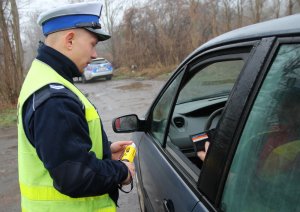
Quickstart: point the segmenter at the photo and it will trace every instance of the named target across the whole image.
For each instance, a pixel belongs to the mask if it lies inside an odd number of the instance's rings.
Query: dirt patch
[[[13,127],[0,127],[0,139],[4,139],[17,138],[17,127],[15,126],[11,126]]]
[[[17,162],[17,127],[15,126],[13,127],[0,127],[0,186],[0,203],[1,207],[0,211],[8,211],[15,212],[20,211],[20,195],[18,183]]]
[[[133,90],[147,88],[152,86],[149,84],[147,84],[139,82],[135,82],[133,83],[132,83],[128,85],[125,85],[116,87],[114,88],[123,90],[124,89],[129,90]]]

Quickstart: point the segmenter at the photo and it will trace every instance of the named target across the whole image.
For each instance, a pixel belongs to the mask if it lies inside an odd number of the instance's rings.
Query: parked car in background
[[[114,132],[134,132],[132,138],[137,147],[137,155],[135,160],[139,200],[143,211],[231,211],[300,211],[300,53],[300,24],[300,14],[298,14],[249,26],[226,33],[200,46],[183,61],[162,89],[143,118],[139,118],[134,114],[118,117],[113,122]],[[205,132],[210,135],[210,146],[203,164],[196,155],[191,137]]]
[[[113,75],[113,68],[111,63],[105,59],[103,58],[95,58],[97,59],[93,59],[91,63],[84,69],[84,72],[81,78],[83,83],[84,83],[89,80],[100,78],[104,78],[107,80],[111,80]]]

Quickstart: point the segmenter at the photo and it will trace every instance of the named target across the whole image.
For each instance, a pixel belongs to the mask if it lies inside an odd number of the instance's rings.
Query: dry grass
[[[0,112],[1,114],[3,110],[12,109],[16,109],[16,105],[8,103],[4,102],[6,101],[1,101],[1,97],[0,99]]]
[[[154,66],[156,67],[152,67],[140,69],[138,68],[134,70],[129,69],[131,68],[125,67],[121,67],[115,70],[114,74],[114,78],[120,79],[133,78],[153,79],[167,79],[173,71],[174,70],[176,66],[162,67],[164,66]]]

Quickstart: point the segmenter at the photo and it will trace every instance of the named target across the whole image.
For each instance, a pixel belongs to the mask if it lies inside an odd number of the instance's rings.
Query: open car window
[[[198,67],[193,69],[189,72],[189,75],[180,92],[173,112],[168,137],[170,142],[168,142],[169,146],[174,148],[175,147],[197,167],[201,169],[202,163],[196,155],[196,153],[193,147],[191,136],[202,132],[206,130],[205,127],[208,117],[215,111],[223,108],[226,103],[229,94],[234,84],[244,65],[244,61],[240,58],[238,59],[233,59],[221,61],[218,60],[207,65]],[[214,128],[219,120],[220,114],[211,123],[211,128]]]

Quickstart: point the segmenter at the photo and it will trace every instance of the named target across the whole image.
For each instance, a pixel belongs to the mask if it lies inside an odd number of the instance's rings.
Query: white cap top
[[[101,2],[89,2],[70,4],[62,6],[57,8],[51,9],[40,14],[37,21],[40,26],[42,26],[43,32],[45,36],[52,33],[59,31],[75,28],[84,28],[95,34],[98,37],[99,41],[102,41],[110,38],[110,35],[101,29],[100,16],[101,16],[102,6]]]

